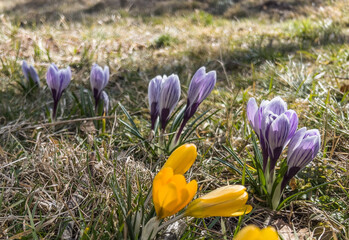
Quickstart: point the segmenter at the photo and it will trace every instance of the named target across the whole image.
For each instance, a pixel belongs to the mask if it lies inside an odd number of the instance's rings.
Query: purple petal
[[[298,127],[298,117],[295,111],[291,110],[287,110],[285,113],[287,117],[289,120],[290,124],[290,128],[289,133],[287,139],[288,142],[294,135]]]
[[[256,128],[255,123],[255,117],[258,110],[258,106],[256,102],[255,98],[250,98],[247,104],[247,108],[246,113],[247,111],[247,117],[251,125],[255,132],[257,132],[259,129]]]
[[[211,71],[206,74],[204,79],[202,80],[199,94],[197,102],[199,103],[197,104],[201,104],[202,101],[207,98],[208,95],[210,94],[214,87],[216,83],[216,73],[215,71]]]
[[[60,87],[60,93],[61,93],[66,89],[69,84],[71,80],[71,71],[69,66],[65,69],[63,69],[59,71]]]
[[[297,148],[302,141],[304,137],[306,130],[306,128],[304,127],[300,129],[294,134],[294,135],[291,139],[288,146],[288,156],[292,155],[293,151]]]
[[[106,66],[104,68],[104,83],[103,90],[105,88],[109,80],[109,76],[110,76],[109,72],[109,68],[110,67]]]
[[[95,88],[96,89],[98,94],[97,94],[98,96],[103,89],[104,85],[104,83],[105,79],[103,69],[99,66],[96,64],[94,64],[91,71],[90,76],[90,81],[92,90],[93,92]]]
[[[267,137],[269,145],[269,148],[271,152],[271,156],[270,156],[275,163],[279,157],[285,145],[287,139],[290,126],[289,120],[285,114],[282,114],[276,118],[271,124],[268,130]],[[272,170],[274,166],[271,165]]]
[[[202,68],[198,69],[192,78],[191,82],[190,83],[188,91],[188,100],[191,105],[198,97],[200,93],[200,89],[201,81],[205,78],[206,72],[205,67],[200,67]]]
[[[163,82],[160,97],[160,118],[163,130],[165,128],[170,115],[173,110],[177,104],[179,100],[181,92],[180,84],[179,79],[177,75],[172,74],[171,76],[164,80],[163,78]]]
[[[283,113],[287,111],[287,106],[286,102],[285,102],[279,97],[275,97],[269,102],[265,108],[265,111],[270,111],[277,115],[281,115]]]
[[[34,67],[32,66],[29,67],[29,72],[32,80],[38,85],[40,85],[40,81],[37,73]]]
[[[54,91],[58,92],[60,84],[59,86],[59,83],[58,72],[55,65],[53,64],[51,64],[47,72],[46,77],[47,83],[50,88],[56,90]]]

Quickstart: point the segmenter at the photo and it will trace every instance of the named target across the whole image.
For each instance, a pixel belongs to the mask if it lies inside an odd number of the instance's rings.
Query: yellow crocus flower
[[[278,235],[276,231],[273,227],[270,227],[270,226],[261,230],[257,227],[253,225],[249,225],[245,227],[236,235],[236,237],[232,240],[277,240],[279,239]]]
[[[216,216],[229,217],[238,216],[249,213],[252,209],[252,206],[248,205],[245,205],[248,199],[248,195],[244,186],[238,185],[231,185],[229,186],[221,187],[191,202],[185,212],[185,216],[190,216],[198,218],[202,218]]]
[[[164,165],[163,168],[167,168],[168,167],[173,169],[175,175],[176,174],[183,174],[191,167],[195,160],[197,156],[197,149],[195,145],[193,144],[184,144],[176,149],[170,156]]]
[[[171,168],[166,167],[166,168],[161,169],[159,173],[155,177],[153,183],[153,192],[152,190],[153,197],[153,201],[158,218],[162,219],[175,214],[185,207],[193,198],[197,191],[197,183],[194,179],[189,183],[187,183],[183,175],[179,174],[174,174],[174,170]]]

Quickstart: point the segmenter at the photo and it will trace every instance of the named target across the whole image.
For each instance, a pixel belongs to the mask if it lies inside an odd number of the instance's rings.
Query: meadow
[[[202,103],[185,128],[185,141],[196,145],[198,154],[195,162],[185,176],[198,182],[198,196],[222,186],[240,184],[245,185],[249,197],[247,203],[254,208],[251,212],[239,217],[182,218],[171,228],[163,228],[157,235],[158,239],[232,239],[243,226],[253,224],[259,227],[273,226],[278,232],[281,239],[349,239],[349,3],[345,0],[321,1],[190,1],[161,1],[152,6],[133,3],[122,9],[111,1],[63,1],[59,3],[40,1],[6,1],[0,4],[0,146],[0,239],[136,239],[137,234],[132,229],[137,223],[137,216],[143,215],[137,228],[144,229],[146,221],[155,216],[154,208],[146,208],[154,177],[171,153],[171,149],[161,146],[161,141],[170,142],[177,121],[175,117],[186,104],[190,80],[200,67],[205,66],[207,71],[216,71],[217,77],[215,88]],[[259,176],[255,165],[258,142],[249,123],[246,107],[250,98],[254,97],[259,105],[262,100],[271,100],[279,95],[298,116],[298,128],[318,129],[321,136],[321,146],[317,157],[290,181],[282,195],[283,205],[275,211],[271,209],[266,198],[253,183]],[[169,126],[175,126],[162,137],[152,134],[148,100],[149,81],[158,75],[168,75],[178,74],[181,87],[181,96],[177,107],[169,122]],[[109,67],[110,77],[105,90],[109,97],[109,110],[105,117],[95,110],[90,83],[90,74],[93,63]],[[51,62],[62,68],[71,67],[72,80],[60,99],[56,121],[51,116],[53,100],[45,77]],[[40,79],[40,88],[28,87],[21,66],[23,60],[34,66]],[[287,154],[286,150],[280,154],[285,158]]]

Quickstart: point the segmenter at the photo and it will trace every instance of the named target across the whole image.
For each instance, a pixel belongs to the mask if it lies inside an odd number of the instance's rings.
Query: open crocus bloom
[[[283,150],[294,135],[298,126],[298,117],[294,110],[287,110],[287,105],[280,97],[276,97],[270,101],[262,101],[259,108],[254,98],[250,98],[247,105],[247,116],[250,124],[259,138],[263,156],[263,169],[265,173],[268,159],[270,159],[269,173],[273,171],[277,161]]]
[[[194,179],[189,183],[187,183],[183,175],[177,174],[173,174],[173,168],[163,168],[155,177],[153,183],[153,192],[152,190],[153,197],[153,201],[158,218],[162,219],[175,214],[185,207],[193,198],[197,191],[197,183]]]
[[[244,186],[238,185],[231,185],[229,186],[221,187],[191,202],[185,212],[185,216],[190,216],[198,218],[202,218],[216,216],[228,217],[239,216],[249,213],[252,209],[252,206],[248,205],[245,205],[248,199],[248,195]]]
[[[268,227],[261,230],[257,227],[253,225],[249,225],[245,227],[236,235],[236,237],[232,240],[277,240],[279,239],[278,235],[276,231],[273,227]]]
[[[170,156],[164,165],[163,168],[169,167],[173,169],[175,175],[176,174],[183,174],[191,167],[195,160],[197,156],[197,149],[195,145],[193,144],[184,144],[176,149]]]

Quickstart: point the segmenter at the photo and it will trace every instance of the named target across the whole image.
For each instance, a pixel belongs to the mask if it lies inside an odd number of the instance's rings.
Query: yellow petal
[[[241,195],[245,192],[246,188],[244,186],[240,185],[228,185],[230,186],[221,187],[201,197],[200,198],[206,202],[219,202],[229,200],[233,198],[235,198]]]
[[[273,227],[268,227],[262,230],[261,230],[257,227],[253,225],[249,225],[245,227],[240,231],[239,231],[237,235],[233,240],[277,240],[279,239],[278,235],[276,231]]]
[[[164,165],[163,168],[169,167],[173,169],[175,175],[176,174],[183,174],[191,167],[195,160],[197,156],[197,150],[195,145],[193,144],[184,144],[176,149],[170,156]]]

